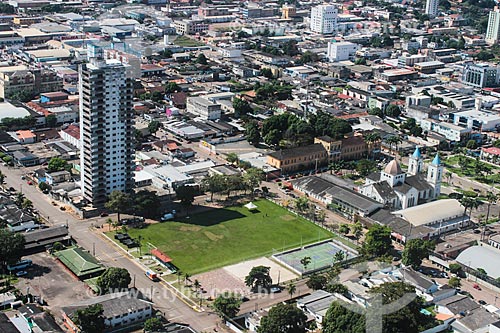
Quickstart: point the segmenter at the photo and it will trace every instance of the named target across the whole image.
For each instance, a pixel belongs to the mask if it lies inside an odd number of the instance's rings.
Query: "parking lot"
[[[39,297],[45,301],[51,310],[57,310],[61,307],[77,301],[91,297],[92,293],[85,286],[83,282],[79,281],[67,271],[64,266],[46,252],[35,254],[22,258],[25,259],[32,259],[33,265],[25,270],[29,273],[25,276],[20,278],[17,287],[24,293],[29,292],[32,296]]]

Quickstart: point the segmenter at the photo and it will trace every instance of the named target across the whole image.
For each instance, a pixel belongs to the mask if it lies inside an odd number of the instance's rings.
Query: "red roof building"
[[[168,263],[172,261],[172,259],[168,256],[158,249],[153,249],[149,252],[160,261],[163,263]]]

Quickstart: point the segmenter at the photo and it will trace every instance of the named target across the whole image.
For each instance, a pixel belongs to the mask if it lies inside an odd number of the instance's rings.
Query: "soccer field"
[[[188,219],[183,219],[150,225],[144,229],[131,229],[127,232],[132,238],[142,237],[143,250],[147,251],[144,244],[151,243],[173,259],[173,263],[183,272],[193,274],[207,271],[246,260],[272,254],[278,250],[280,251],[323,240],[332,238],[333,234],[314,224],[292,214],[283,208],[267,200],[254,201],[258,209],[252,212],[241,206],[213,210],[192,216]]]

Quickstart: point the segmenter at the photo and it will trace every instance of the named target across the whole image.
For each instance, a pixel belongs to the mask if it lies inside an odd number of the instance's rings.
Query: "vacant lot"
[[[275,204],[266,200],[259,200],[254,202],[259,208],[252,212],[241,206],[222,209],[216,209],[184,219],[151,225],[144,229],[132,229],[128,231],[131,237],[135,238],[142,237],[143,250],[147,252],[146,243],[150,243],[157,247],[173,259],[173,263],[183,272],[194,274],[210,270],[254,258],[272,254],[276,252],[325,239],[333,238],[331,233],[301,218],[297,217]]]

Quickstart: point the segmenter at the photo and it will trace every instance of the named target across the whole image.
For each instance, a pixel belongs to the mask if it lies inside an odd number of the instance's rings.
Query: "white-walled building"
[[[425,14],[427,14],[430,18],[437,16],[438,12],[438,10],[439,0],[428,0],[426,1]]]
[[[133,89],[133,80],[126,75],[126,67],[117,60],[105,60],[101,57],[91,58],[89,63],[81,65],[79,70],[80,76],[79,88],[80,92],[80,135],[81,153],[80,159],[82,196],[95,207],[102,207],[106,201],[108,195],[115,190],[127,192],[133,188],[133,155],[134,151],[133,134],[134,111],[132,107]]]
[[[335,62],[349,60],[355,56],[356,52],[359,48],[359,45],[354,43],[348,42],[340,42],[330,41],[328,44],[327,56],[330,62]]]
[[[489,12],[489,17],[486,35],[485,38],[486,43],[492,45],[499,42],[500,38],[500,9],[497,5],[493,10]]]
[[[200,116],[204,119],[209,120],[216,120],[221,118],[221,105],[206,98],[202,97],[188,97],[187,102],[187,112]]]
[[[310,27],[310,31],[321,34],[331,34],[337,31],[338,25],[338,8],[333,5],[320,5],[311,8]]]

